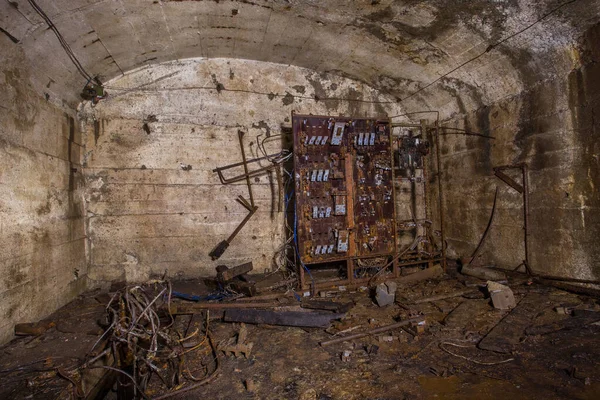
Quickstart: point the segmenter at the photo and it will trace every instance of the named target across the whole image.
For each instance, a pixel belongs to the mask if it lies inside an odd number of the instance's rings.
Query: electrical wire
[[[92,76],[87,72],[73,52],[69,45],[64,38],[58,29],[52,21],[38,4],[33,0],[28,0],[29,3],[38,14],[42,17],[49,27],[54,33],[58,39],[61,45],[79,72],[88,82],[93,80]]]
[[[228,89],[224,87],[206,86],[193,86],[170,88],[140,89],[125,88],[105,85],[105,88],[115,91],[121,91],[125,94],[132,92],[149,92],[195,90],[216,90],[220,93],[225,92],[244,93],[265,96],[271,98],[287,98],[307,100],[312,100],[316,102],[337,101],[371,104],[395,104],[399,102],[399,100],[369,100],[339,97],[326,97],[320,98],[315,96],[293,95],[287,91],[285,94],[258,91],[243,89]]]
[[[476,136],[485,138],[490,139],[497,139],[493,136],[487,135],[477,132],[474,132],[458,128],[447,127],[441,126],[439,129],[443,131],[439,134],[441,135],[459,135]],[[457,132],[446,132],[446,130],[451,130]]]
[[[549,11],[532,23],[521,29],[509,35],[495,43],[488,46],[484,51],[459,65],[451,70],[445,73],[428,84],[405,97],[398,102],[402,102],[414,96],[430,87],[446,77],[470,63],[478,59],[487,53],[511,39],[530,29],[537,24],[564,7],[580,0],[570,0],[563,3]]]
[[[473,346],[460,345],[455,343],[449,342],[443,342],[439,344],[439,348],[443,351],[447,353],[456,357],[461,358],[479,365],[490,366],[506,363],[514,360],[514,358],[510,358],[506,359],[496,362],[484,362],[480,361],[452,352],[444,347],[446,345],[450,345],[455,347],[464,348],[473,348]]]

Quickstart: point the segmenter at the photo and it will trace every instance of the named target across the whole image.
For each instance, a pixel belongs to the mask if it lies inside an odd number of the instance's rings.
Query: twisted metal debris
[[[106,307],[106,330],[91,349],[88,360],[80,368],[104,368],[118,373],[121,390],[129,391],[133,398],[150,399],[152,393],[163,392],[167,389],[167,393],[151,399],[164,399],[180,393],[192,390],[207,383],[215,377],[219,365],[216,351],[208,330],[208,310],[203,328],[197,328],[189,333],[192,316],[186,327],[177,322],[171,313],[172,286],[169,281],[154,281],[147,284],[128,287],[114,294]],[[101,359],[110,360],[113,365],[94,365]],[[98,353],[93,352],[98,348],[103,349]]]

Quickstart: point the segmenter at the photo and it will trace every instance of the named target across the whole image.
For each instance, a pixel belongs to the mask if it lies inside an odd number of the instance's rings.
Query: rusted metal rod
[[[238,135],[240,146],[242,156],[242,160],[248,188],[249,194],[250,205],[253,207],[255,206],[253,195],[250,178],[248,170],[248,166],[246,157],[245,152],[243,141],[244,132],[242,130],[238,130]]]
[[[441,163],[439,133],[440,128],[439,117],[439,112],[435,123],[436,155],[437,162],[438,188],[439,211],[440,213],[440,227],[442,259],[442,266],[445,272],[447,268],[446,253],[446,248],[444,226],[444,216],[443,197],[442,178]]]
[[[523,190],[524,212],[524,235],[525,257],[525,261],[524,261],[526,269],[529,274],[533,273],[530,266],[529,255],[529,229],[528,225],[529,215],[529,195],[528,172],[528,165],[524,162],[521,167],[523,176]]]
[[[499,189],[500,188],[496,187],[493,204],[492,210],[489,221],[477,247],[473,253],[469,262],[469,264],[472,264],[482,247],[486,239],[490,229],[492,225],[495,214],[496,206]]]
[[[345,341],[357,339],[368,336],[386,332],[394,329],[408,325],[412,323],[417,323],[423,321],[425,317],[416,317],[393,324],[387,325],[367,331],[368,332],[359,333],[339,338],[321,342],[319,343],[322,347],[338,343],[341,343]]]
[[[529,256],[529,228],[528,224],[529,216],[529,195],[528,172],[528,166],[525,162],[515,164],[496,167],[494,168],[494,172],[497,177],[522,194],[523,198],[524,238],[524,244],[525,260],[523,261],[526,271],[529,275],[533,275],[533,272],[530,267]],[[517,183],[511,178],[504,174],[499,172],[508,169],[519,169],[522,174],[522,186]],[[522,187],[522,192],[518,189]],[[509,178],[509,180],[504,179]]]
[[[230,169],[242,166],[244,165],[244,162],[239,162],[221,167],[219,167],[212,170],[217,173],[222,184],[229,184],[241,181],[245,179],[248,174],[250,178],[256,176],[266,172],[280,165],[280,162],[269,161],[274,164],[251,171],[247,174],[242,174],[229,178],[225,178],[223,172]],[[281,152],[258,158],[251,159],[246,161],[246,165],[247,165],[265,160],[275,158],[281,155]]]
[[[242,220],[238,226],[227,239],[227,242],[230,243],[236,237],[239,232],[245,225],[248,221],[254,214],[257,211],[258,207],[254,207],[244,219],[245,220]]]

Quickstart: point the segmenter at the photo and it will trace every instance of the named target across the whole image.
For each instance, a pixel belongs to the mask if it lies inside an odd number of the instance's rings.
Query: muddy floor
[[[219,368],[210,382],[193,391],[172,396],[177,399],[377,399],[492,399],[501,398],[524,399],[600,399],[600,345],[599,306],[594,298],[530,283],[521,278],[509,280],[517,305],[513,310],[496,310],[486,296],[483,281],[445,276],[438,279],[398,287],[395,304],[383,307],[377,307],[368,290],[338,291],[319,299],[354,304],[344,317],[327,328],[305,328],[246,324],[247,342],[253,345],[249,355],[218,352]],[[103,311],[102,296],[95,292],[81,297],[49,318],[56,323],[41,336],[19,338],[3,348],[1,398],[76,398],[75,378],[67,379],[60,372],[81,361],[103,332],[96,323]],[[365,331],[416,316],[424,316],[424,330],[411,326],[323,347],[320,342]],[[209,330],[214,343],[232,342],[242,324],[221,322],[218,310],[209,312]],[[188,280],[174,285],[179,290],[203,296],[211,290],[201,282]],[[301,299],[298,294],[280,292],[279,304],[287,310],[297,309]],[[421,301],[428,298],[453,293],[462,295],[434,301]],[[156,386],[148,396],[157,396],[170,392]],[[105,394],[106,399],[117,399],[114,389]]]

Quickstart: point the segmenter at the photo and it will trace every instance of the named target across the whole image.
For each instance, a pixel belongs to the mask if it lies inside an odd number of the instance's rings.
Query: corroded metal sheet
[[[395,222],[390,128],[388,120],[356,119],[337,117],[293,115],[295,179],[296,189],[296,232],[301,259],[306,264],[373,256],[393,253],[395,241]]]

